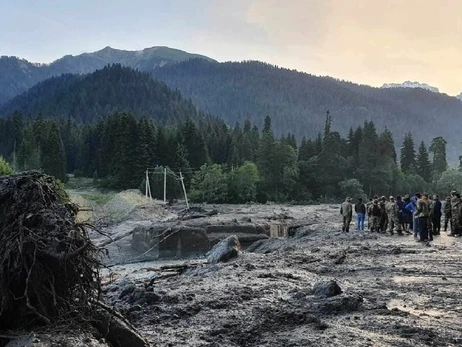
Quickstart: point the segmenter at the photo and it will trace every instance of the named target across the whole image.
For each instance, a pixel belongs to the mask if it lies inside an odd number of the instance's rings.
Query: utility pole
[[[183,178],[182,173],[180,170],[180,178],[182,186],[184,193],[186,205],[188,210],[189,210],[189,204],[186,191],[184,183],[184,176]]]
[[[147,199],[148,197],[148,183],[149,185],[148,180],[148,170],[146,169],[145,185],[145,195]]]
[[[164,167],[164,203],[165,205],[167,201],[166,200],[166,191],[167,175],[167,169],[168,168]]]

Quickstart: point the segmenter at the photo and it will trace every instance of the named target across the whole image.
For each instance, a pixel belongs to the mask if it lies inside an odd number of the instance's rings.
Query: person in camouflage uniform
[[[348,196],[345,201],[341,206],[340,213],[343,217],[343,220],[342,231],[347,232],[349,232],[349,227],[351,223],[352,217],[352,212],[353,208],[351,203],[352,199]]]
[[[450,236],[459,236],[460,234],[460,215],[461,201],[460,194],[456,193],[451,197],[451,218],[452,228],[451,233],[447,235]]]
[[[367,217],[368,229],[371,230],[372,226],[372,210],[373,200],[374,199],[370,198],[368,203],[366,205],[366,211]]]
[[[381,214],[381,210],[379,205],[379,201],[376,199],[375,199],[372,204],[371,207],[371,231],[374,232],[374,231],[379,232],[380,222]]]
[[[380,220],[379,225],[380,223],[380,232],[381,232],[385,233],[387,229],[388,223],[388,218],[386,206],[387,204],[386,197],[384,196],[382,196],[380,200],[379,205],[381,211]]]
[[[388,231],[393,236],[395,227],[396,227],[398,235],[402,235],[401,224],[399,218],[399,213],[398,206],[393,196],[390,196],[389,201],[386,206],[389,227]]]
[[[452,229],[451,210],[451,198],[452,197],[448,196],[445,201],[444,208],[445,222],[444,227],[444,231],[447,231],[448,225],[450,222],[450,230]]]

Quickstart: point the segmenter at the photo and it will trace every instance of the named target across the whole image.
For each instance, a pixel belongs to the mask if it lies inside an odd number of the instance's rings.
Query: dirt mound
[[[149,200],[137,190],[125,190],[114,195],[114,196],[104,207],[104,211],[103,213],[107,215],[109,221],[114,222],[121,222],[128,219],[141,220],[159,220],[168,217],[170,214],[165,209],[161,202],[154,200]]]

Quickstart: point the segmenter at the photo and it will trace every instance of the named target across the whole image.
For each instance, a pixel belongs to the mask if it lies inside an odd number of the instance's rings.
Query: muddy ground
[[[413,237],[352,231],[348,234],[340,232],[340,219],[337,206],[250,206],[220,206],[220,215],[212,218],[243,218],[259,219],[296,222],[301,221],[309,226],[301,228],[295,237],[264,240],[242,252],[239,257],[229,262],[215,265],[206,264],[203,259],[157,261],[114,266],[106,273],[104,291],[106,300],[126,313],[131,321],[149,340],[153,346],[462,346],[461,260],[462,240],[441,235],[429,246],[414,241]],[[329,288],[331,279],[337,282],[342,292],[319,289],[319,283]]]

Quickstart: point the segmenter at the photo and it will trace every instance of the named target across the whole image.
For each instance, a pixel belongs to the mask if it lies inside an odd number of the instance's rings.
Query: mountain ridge
[[[196,59],[196,58],[214,61],[213,59],[205,56],[163,46],[155,46],[136,51],[122,50],[116,49],[108,46],[98,51],[85,53],[77,55],[66,55],[50,63],[33,63],[27,60],[13,56],[0,56],[0,105],[25,91],[40,82],[53,76],[59,76],[64,73],[81,74],[91,73],[109,64],[119,63],[126,66],[144,71],[151,71],[157,67],[190,59]]]
[[[165,83],[152,79],[150,75],[119,64],[115,64],[85,75],[65,74],[45,80],[0,106],[0,116],[10,115],[17,111],[27,118],[37,116],[41,113],[44,117],[62,119],[73,118],[78,122],[90,123],[114,112],[133,111],[136,116],[152,118],[163,124],[176,123],[189,117],[197,120],[203,116],[189,100],[183,98],[179,92],[168,88]]]

